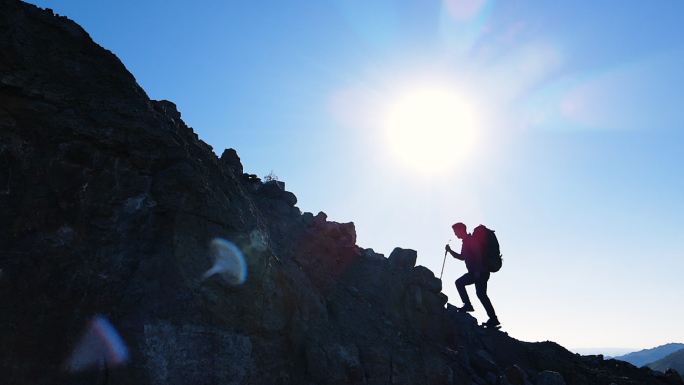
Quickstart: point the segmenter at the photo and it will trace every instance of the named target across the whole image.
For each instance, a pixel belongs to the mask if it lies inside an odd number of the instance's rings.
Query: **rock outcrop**
[[[329,222],[324,214],[300,213],[295,196],[279,181],[264,183],[254,175],[245,174],[236,150],[226,149],[219,158],[185,123],[173,102],[150,100],[116,56],[93,42],[83,29],[67,18],[15,0],[0,0],[0,241],[0,377],[4,384],[436,384],[661,384],[664,380],[622,361],[574,355],[555,343],[522,343],[499,331],[482,330],[471,316],[454,312],[432,271],[416,265],[416,251],[397,249],[388,257],[357,246],[354,224]],[[128,365],[113,367],[104,362],[101,367],[78,373],[66,372],[64,364],[89,321],[98,314],[112,322],[129,348]],[[212,263],[207,248],[215,236],[230,240],[244,252],[248,270],[246,283],[235,287],[216,276],[200,279]]]

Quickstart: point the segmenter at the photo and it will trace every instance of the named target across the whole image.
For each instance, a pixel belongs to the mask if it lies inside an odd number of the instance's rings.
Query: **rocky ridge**
[[[576,356],[554,342],[530,343],[518,341],[503,332],[480,329],[473,317],[454,312],[442,290],[442,283],[428,268],[416,266],[417,254],[412,250],[396,249],[387,257],[356,245],[355,224],[330,222],[324,214],[300,213],[296,196],[278,181],[265,182],[245,172],[236,151],[227,148],[219,158],[185,123],[173,102],[150,100],[116,56],[93,42],[82,28],[67,18],[16,0],[0,0],[0,231],[0,378],[6,384],[133,384],[606,384],[674,384],[675,377],[599,356]],[[63,365],[87,321],[97,314],[105,315],[117,327],[130,352],[129,365],[80,373],[65,373]],[[199,279],[212,263],[207,255],[207,246],[214,236],[232,240],[245,254],[249,275],[244,285],[234,287],[219,279]]]

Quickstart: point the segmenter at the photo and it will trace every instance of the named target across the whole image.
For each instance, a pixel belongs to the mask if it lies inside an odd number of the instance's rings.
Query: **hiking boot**
[[[459,312],[473,312],[474,310],[474,309],[471,304],[466,304],[462,307],[458,308],[455,309]]]
[[[493,317],[495,318],[491,318],[486,322],[482,324],[482,325],[487,328],[495,328],[501,325],[497,317]]]

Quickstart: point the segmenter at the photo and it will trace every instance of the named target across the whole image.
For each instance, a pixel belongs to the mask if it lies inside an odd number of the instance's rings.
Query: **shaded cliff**
[[[264,183],[253,175],[245,174],[237,153],[229,148],[219,157],[184,123],[173,102],[150,100],[116,56],[93,42],[83,29],[67,18],[15,0],[0,0],[0,241],[0,379],[8,384],[97,383],[120,384],[397,384],[657,384],[667,380],[625,362],[574,355],[553,342],[522,343],[501,332],[480,329],[472,317],[452,312],[433,272],[416,264],[416,251],[396,249],[388,258],[357,246],[354,224],[329,222],[324,214],[300,213],[296,196],[277,182]],[[63,365],[90,319],[99,313],[111,321],[129,348],[130,358],[126,366],[75,373],[65,373]],[[211,265],[207,247],[214,236],[232,241],[245,253],[248,275],[244,285],[232,286],[215,276],[201,281],[201,276]]]

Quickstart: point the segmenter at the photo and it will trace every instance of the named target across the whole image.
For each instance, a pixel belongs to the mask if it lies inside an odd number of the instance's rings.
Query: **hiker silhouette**
[[[452,226],[455,235],[462,240],[462,247],[460,253],[453,251],[447,243],[445,249],[455,258],[464,261],[468,272],[455,281],[456,288],[464,304],[461,308],[456,309],[461,312],[471,312],[474,311],[465,287],[474,283],[476,289],[476,293],[487,313],[489,320],[483,324],[483,326],[493,328],[500,325],[492,304],[487,295],[487,283],[490,277],[490,271],[484,266],[481,247],[479,243],[471,234],[467,233],[467,229],[465,224],[459,222]]]

